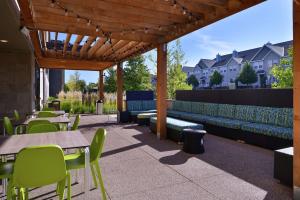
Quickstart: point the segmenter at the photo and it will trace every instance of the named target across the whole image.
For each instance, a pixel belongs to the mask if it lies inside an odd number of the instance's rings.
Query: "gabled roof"
[[[192,72],[194,71],[194,67],[187,66],[183,66],[182,69],[182,71],[186,73],[191,72]]]
[[[232,54],[229,54],[221,56],[220,61],[216,62],[215,63],[212,67],[212,68],[222,66],[227,64],[232,57]]]
[[[215,60],[207,59],[200,59],[200,60],[196,66],[195,65],[195,70],[198,66],[200,69],[204,69],[209,68],[216,62]]]

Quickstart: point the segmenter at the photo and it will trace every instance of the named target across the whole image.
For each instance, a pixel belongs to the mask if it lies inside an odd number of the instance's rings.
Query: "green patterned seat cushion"
[[[203,103],[204,108],[203,111],[204,111],[203,114],[206,115],[213,116],[217,116],[218,114],[218,104],[210,103]]]
[[[236,105],[224,104],[219,104],[218,107],[218,116],[221,117],[229,118],[233,118],[235,117]]]
[[[191,111],[192,113],[203,114],[204,112],[204,104],[201,102],[191,102]]]
[[[281,109],[277,109],[277,112],[275,116],[275,124],[279,126],[292,128],[293,126],[293,109],[291,108],[279,108]]]
[[[182,106],[182,101],[178,101],[176,100],[172,102],[172,110],[176,111],[180,111],[180,109]]]
[[[131,116],[136,116],[142,113],[155,113],[158,111],[156,110],[139,110],[141,111],[136,110],[134,111],[129,111]]]
[[[242,124],[241,128],[242,130],[260,134],[264,135],[277,137],[280,138],[292,140],[293,138],[293,129],[291,128],[284,127],[266,124],[254,123],[245,123],[247,124]]]
[[[236,105],[235,119],[240,120],[246,121],[249,122],[254,122],[255,120],[257,106],[241,105]]]
[[[127,101],[127,110],[130,111],[136,111],[143,110],[142,101]]]
[[[182,101],[181,106],[179,109],[179,111],[186,112],[191,112],[191,102],[187,101]]]
[[[206,120],[207,123],[210,124],[222,127],[230,128],[235,129],[240,129],[242,124],[243,124],[246,122],[239,120],[232,119],[228,118],[216,117],[212,117]]]
[[[142,109],[145,110],[155,110],[156,108],[156,101],[154,100],[146,100],[142,101]]]
[[[167,120],[167,127],[176,130],[181,131],[186,128],[198,129],[202,130],[204,125],[195,123],[185,121],[172,118],[168,117]],[[150,120],[151,123],[156,123],[157,121],[157,117],[151,117]]]

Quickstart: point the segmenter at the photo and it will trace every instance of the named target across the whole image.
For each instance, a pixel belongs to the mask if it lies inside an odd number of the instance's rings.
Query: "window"
[[[259,69],[262,69],[263,68],[262,65],[259,65]]]
[[[233,68],[233,71],[236,71],[236,68]]]

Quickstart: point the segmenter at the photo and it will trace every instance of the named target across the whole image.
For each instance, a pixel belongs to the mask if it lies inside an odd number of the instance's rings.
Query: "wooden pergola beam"
[[[294,73],[293,96],[294,119],[293,134],[294,155],[293,158],[293,171],[294,193],[294,199],[300,199],[300,37],[299,39],[300,31],[300,2],[298,1],[294,1],[293,6],[293,46],[294,50],[293,55],[294,59],[293,60],[294,65],[293,67]]]
[[[113,40],[112,38],[111,43],[112,44],[106,43],[103,45],[96,51],[95,56],[97,58],[99,58],[101,55],[101,58],[103,54],[109,50],[112,49],[112,48],[118,41],[114,39]]]
[[[37,59],[38,62],[41,66],[41,68],[57,69],[61,69],[80,70],[87,70],[96,71],[103,70],[114,65],[114,63],[112,62],[102,62],[90,61],[80,60],[68,59],[50,58],[46,58],[42,57]]]
[[[65,42],[64,40],[63,54],[65,56],[69,43],[69,42],[71,38],[72,34],[67,34],[66,37]]]
[[[38,33],[38,31],[30,31],[30,36],[33,46],[35,50],[36,51],[34,51],[37,58],[39,58],[43,56],[43,54],[40,44]]]
[[[77,35],[76,39],[74,43],[71,51],[73,57],[74,56],[75,56],[77,52],[77,49],[84,36],[80,35]]]
[[[102,46],[104,45],[105,39],[106,38],[99,38],[93,46],[89,49],[87,55],[88,53],[88,59],[92,58],[97,50]]]
[[[87,40],[83,46],[82,47],[80,51],[80,58],[82,58],[86,56],[87,55],[87,51],[88,49],[91,45],[96,39],[97,38],[93,36],[89,36]]]
[[[167,135],[166,119],[167,115],[167,101],[166,103],[167,97],[167,44],[160,44],[157,48],[157,100],[157,137],[160,139],[165,139]]]
[[[118,112],[122,112],[123,110],[123,65],[122,63],[118,63],[117,66],[117,108]]]

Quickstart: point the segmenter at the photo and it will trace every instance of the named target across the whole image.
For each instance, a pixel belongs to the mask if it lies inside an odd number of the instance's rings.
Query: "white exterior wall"
[[[46,68],[45,73],[43,76],[44,70],[45,69],[40,69],[40,94],[41,100],[40,105],[43,106],[43,103],[47,101],[49,97],[49,70],[47,70]]]

